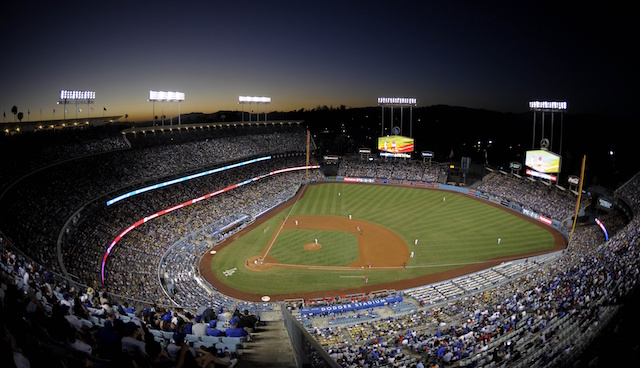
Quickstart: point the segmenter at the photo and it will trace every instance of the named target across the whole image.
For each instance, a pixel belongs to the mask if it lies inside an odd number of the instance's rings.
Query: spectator
[[[241,328],[237,325],[239,321],[237,317],[233,317],[229,322],[229,326],[225,331],[225,335],[229,337],[243,337],[247,338],[247,341],[251,341],[251,337],[249,333],[248,328]]]
[[[199,337],[208,335],[207,334],[207,330],[208,326],[202,319],[202,315],[196,315],[195,318],[195,322],[192,327],[192,332],[194,335]]]
[[[211,336],[224,336],[224,333],[220,330],[216,328],[218,320],[210,320],[208,326],[210,326],[206,328],[206,335]]]

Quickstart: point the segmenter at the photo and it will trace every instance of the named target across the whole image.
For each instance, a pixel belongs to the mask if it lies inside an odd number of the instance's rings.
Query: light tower
[[[249,122],[251,122],[251,104],[256,102],[257,108],[257,120],[259,123],[259,104],[264,104],[265,106],[264,112],[265,118],[265,123],[267,119],[266,105],[271,102],[271,98],[263,96],[239,96],[238,103],[242,105],[242,122],[244,122],[244,104],[249,103]]]
[[[149,90],[149,97],[148,101],[151,101],[153,104],[153,124],[155,127],[155,102],[158,101],[162,102],[162,124],[164,127],[164,102],[170,102],[170,115],[171,113],[170,123],[172,126],[172,103],[177,101],[179,110],[178,117],[178,125],[182,124],[181,123],[180,103],[185,100],[185,93],[181,92],[167,91],[157,91]]]
[[[63,116],[66,121],[66,109],[68,104],[74,103],[76,112],[76,120],[77,118],[78,108],[78,104],[85,104],[89,105],[94,103],[95,97],[95,91],[87,91],[65,90],[60,90],[60,100],[56,103],[63,105]],[[89,114],[90,108],[87,109],[87,114]]]
[[[417,105],[417,99],[410,97],[378,97],[378,105],[381,106],[382,110],[381,136],[384,136],[384,107],[386,106],[391,108],[391,119],[389,132],[391,132],[393,128],[393,115],[394,107],[400,107],[401,118],[400,119],[400,135],[404,134],[403,127],[403,113],[404,107],[409,107],[410,111],[410,116],[409,120],[410,124],[410,128],[409,137],[412,137],[412,108]]]
[[[560,113],[561,124],[560,131],[560,144],[558,153],[562,155],[562,143],[563,121],[563,114],[567,107],[567,102],[563,101],[529,101],[529,107],[532,112],[533,110],[533,130],[532,145],[531,149],[535,149],[536,135],[536,113],[541,112],[541,139],[545,139],[545,117],[546,113],[550,114],[551,118],[550,151],[553,151],[554,130],[555,132],[554,123],[554,117],[556,113]]]

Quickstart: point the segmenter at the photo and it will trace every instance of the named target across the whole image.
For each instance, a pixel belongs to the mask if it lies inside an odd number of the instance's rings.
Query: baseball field
[[[567,242],[560,233],[502,207],[461,194],[440,190],[395,186],[340,183],[322,183],[306,186],[291,200],[262,217],[248,228],[234,235],[203,256],[200,266],[202,275],[222,293],[247,300],[259,300],[260,296],[269,295],[273,301],[296,297],[331,296],[390,288],[401,289],[442,280],[489,267],[510,259],[564,248]]]

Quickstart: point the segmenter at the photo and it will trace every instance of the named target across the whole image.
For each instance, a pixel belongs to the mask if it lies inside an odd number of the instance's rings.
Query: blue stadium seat
[[[220,342],[220,337],[214,336],[203,336],[201,337],[200,338],[200,342],[201,341],[209,346],[212,346]]]

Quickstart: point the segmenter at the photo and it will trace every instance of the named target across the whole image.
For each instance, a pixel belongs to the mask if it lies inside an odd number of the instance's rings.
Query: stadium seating
[[[123,193],[148,181],[154,182],[189,171],[221,164],[227,160],[272,153],[284,138],[291,140],[291,148],[299,150],[306,139],[300,130],[277,135],[261,130],[255,135],[213,137],[210,143],[187,140],[171,147],[136,136],[133,150],[120,150],[128,145],[112,137],[104,140],[104,152],[114,151],[105,162],[92,155],[75,162],[82,167],[58,165],[47,183],[38,175],[22,180],[24,195],[5,198],[3,204],[16,213],[15,218],[3,218],[1,270],[3,287],[2,308],[19,306],[2,316],[10,334],[20,334],[23,317],[48,323],[60,316],[59,305],[64,293],[89,297],[88,315],[78,320],[90,332],[105,331],[114,324],[104,317],[114,309],[115,318],[127,326],[127,322],[143,322],[146,333],[164,346],[173,340],[174,331],[161,331],[155,324],[160,322],[160,311],[178,313],[177,304],[194,314],[203,307],[251,309],[258,315],[275,307],[268,303],[247,303],[201,287],[201,283],[193,282],[194,261],[206,246],[194,234],[198,227],[212,226],[198,235],[212,237],[241,215],[250,220],[290,197],[303,180],[301,175],[285,175],[276,182],[267,182],[239,190],[235,196],[216,199],[210,207],[194,207],[192,212],[149,224],[149,231],[163,240],[143,248],[144,233],[134,233],[131,240],[123,241],[122,251],[115,252],[106,276],[113,282],[101,290],[96,264],[104,255],[104,247],[133,222],[176,201],[191,198],[200,187],[210,191],[242,177],[303,161],[303,156],[278,157],[268,165],[258,165],[162,191],[160,196],[142,195],[131,202],[111,208],[103,205],[108,193]],[[322,317],[296,316],[328,354],[341,363],[358,365],[372,353],[398,364],[414,364],[419,360],[433,364],[467,366],[553,366],[575,358],[611,318],[634,288],[638,275],[638,218],[625,221],[615,214],[605,216],[612,237],[606,243],[596,227],[578,229],[566,252],[505,264],[437,284],[399,291],[406,300],[359,314],[338,314]],[[477,189],[520,201],[553,218],[564,219],[571,213],[571,197],[499,174],[490,174]],[[383,162],[364,163],[356,160],[341,163],[341,175],[435,182],[441,174],[438,169],[413,162],[406,164]],[[85,359],[99,359],[96,355],[70,350],[70,342],[54,341],[57,336],[41,337],[28,331],[37,343],[28,346],[22,336],[17,341],[23,350],[34,349],[42,354],[31,363],[35,366],[49,358],[62,359],[76,367]],[[243,343],[239,339],[188,336],[184,339],[197,347],[227,348],[235,354]],[[616,195],[626,199],[638,213],[640,180],[637,176],[618,189]],[[167,294],[157,277],[160,269],[184,288]],[[77,337],[95,349],[103,347],[83,330]],[[117,309],[125,299],[136,307],[137,313],[120,313]],[[169,160],[179,154],[195,160],[185,167]],[[113,265],[134,263],[139,266],[129,274]],[[57,260],[59,248],[67,272],[75,276],[69,278]],[[74,146],[72,155],[95,152]],[[224,156],[213,142],[229,149]],[[29,208],[39,208],[44,212],[31,215]],[[104,296],[110,305],[105,307],[98,296]],[[77,175],[86,168],[87,177]],[[50,187],[61,189],[50,195]],[[141,314],[156,311],[155,317]],[[212,215],[202,219],[204,210]],[[126,161],[131,167],[118,167]],[[178,229],[174,235],[165,229]]]

